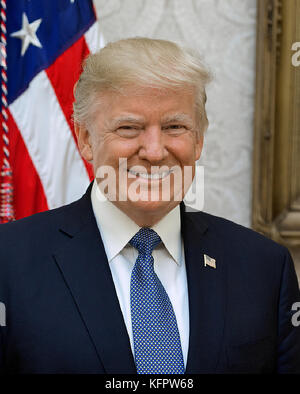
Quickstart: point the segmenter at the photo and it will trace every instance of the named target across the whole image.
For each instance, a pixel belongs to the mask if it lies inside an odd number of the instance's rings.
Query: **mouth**
[[[160,180],[165,178],[170,175],[173,171],[171,170],[160,172],[154,173],[140,172],[128,169],[128,173],[132,175],[134,177],[143,179],[148,180]]]

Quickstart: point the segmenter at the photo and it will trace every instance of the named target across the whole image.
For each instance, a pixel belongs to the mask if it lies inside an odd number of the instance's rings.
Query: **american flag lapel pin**
[[[212,268],[216,269],[216,260],[205,254],[204,255],[204,264],[205,268],[207,266],[213,267]]]

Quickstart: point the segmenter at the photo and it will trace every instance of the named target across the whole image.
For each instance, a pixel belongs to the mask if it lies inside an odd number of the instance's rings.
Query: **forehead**
[[[173,89],[146,87],[141,87],[131,86],[125,88],[120,92],[113,92],[109,91],[99,94],[100,103],[99,110],[102,114],[108,117],[120,116],[122,114],[126,115],[153,116],[167,117],[172,115],[172,113],[179,115],[181,113],[194,116],[195,108],[195,95],[193,91],[184,88],[178,89]]]

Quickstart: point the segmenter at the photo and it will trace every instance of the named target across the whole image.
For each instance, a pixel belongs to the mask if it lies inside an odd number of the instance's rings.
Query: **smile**
[[[172,171],[173,170],[166,171],[159,173],[150,174],[141,172],[137,172],[132,170],[128,170],[129,173],[136,177],[139,177],[143,179],[150,180],[159,180],[167,177]]]

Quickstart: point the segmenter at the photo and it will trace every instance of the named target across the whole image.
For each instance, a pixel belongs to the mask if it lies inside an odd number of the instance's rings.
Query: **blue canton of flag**
[[[61,54],[75,42],[78,38],[82,36],[95,21],[95,15],[92,2],[87,0],[21,0],[13,1],[9,0],[7,4],[7,13],[9,17],[7,21],[7,37],[8,57],[7,61],[8,69],[8,105],[21,93],[25,90],[30,82],[38,72],[52,64],[55,60]]]

